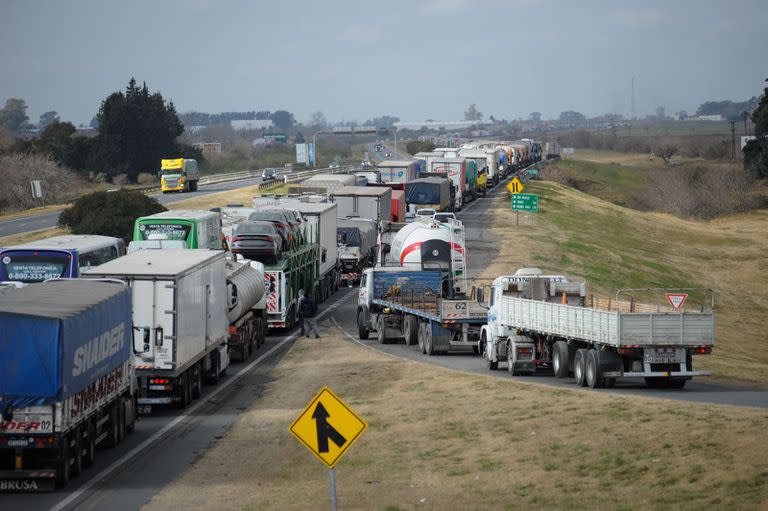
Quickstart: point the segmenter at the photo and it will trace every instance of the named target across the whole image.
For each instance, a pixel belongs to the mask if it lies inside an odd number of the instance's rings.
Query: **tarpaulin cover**
[[[0,407],[10,402],[14,407],[45,404],[66,399],[121,365],[132,356],[131,297],[129,287],[120,284],[79,280],[69,280],[35,284],[0,295]]]
[[[350,247],[359,247],[362,253],[366,253],[376,245],[377,233],[376,221],[369,219],[357,218],[337,219],[337,239],[338,243]]]
[[[450,180],[435,177],[426,177],[407,182],[405,187],[406,201],[409,204],[428,204],[445,205],[450,199]]]

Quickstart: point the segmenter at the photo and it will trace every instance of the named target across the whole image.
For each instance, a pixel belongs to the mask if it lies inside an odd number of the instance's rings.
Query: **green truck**
[[[479,195],[478,184],[478,171],[477,162],[471,159],[465,159],[465,170],[466,174],[465,193],[464,191],[465,199],[465,203],[476,199]]]
[[[177,210],[173,211],[167,211],[139,218],[135,221],[133,241],[160,240],[183,240],[188,248],[195,249],[222,249],[221,232],[221,218],[218,213],[204,210]]]

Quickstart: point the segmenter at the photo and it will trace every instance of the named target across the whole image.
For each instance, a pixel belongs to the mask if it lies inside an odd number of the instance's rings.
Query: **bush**
[[[435,144],[431,142],[415,140],[409,141],[406,145],[406,149],[409,154],[414,155],[419,152],[432,152],[435,148]]]
[[[49,203],[61,200],[78,187],[78,178],[66,168],[60,167],[49,155],[14,153],[0,155],[0,201],[0,209],[26,209],[40,205],[40,199],[32,199],[30,182],[34,180],[40,180],[45,202]]]
[[[147,185],[154,184],[158,182],[158,180],[156,176],[150,173],[139,173],[137,180],[138,185]]]
[[[95,234],[122,238],[127,243],[132,239],[134,222],[138,217],[166,211],[166,208],[153,199],[139,192],[128,190],[119,190],[114,192],[97,192],[82,196],[74,202],[72,206],[64,210],[59,218],[59,226],[68,227],[74,234]]]
[[[128,175],[124,173],[123,174],[119,174],[115,175],[112,179],[112,183],[120,186],[127,185],[129,182]]]

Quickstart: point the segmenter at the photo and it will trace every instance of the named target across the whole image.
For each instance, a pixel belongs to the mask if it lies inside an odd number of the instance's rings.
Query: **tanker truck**
[[[266,309],[264,303],[265,278],[263,264],[256,261],[238,261],[227,259],[225,266],[227,285],[227,301],[229,324],[229,330],[228,343],[231,357],[236,360],[244,361],[248,359],[251,353],[263,344],[267,329],[266,316]]]
[[[359,339],[367,339],[370,333],[375,331],[380,344],[403,338],[407,345],[418,344],[420,352],[430,355],[445,353],[453,347],[476,351],[481,326],[486,322],[486,311],[481,305],[466,297],[466,258],[463,223],[454,219],[445,224],[426,218],[403,226],[391,240],[386,265],[365,269],[362,274],[358,298],[357,319]]]

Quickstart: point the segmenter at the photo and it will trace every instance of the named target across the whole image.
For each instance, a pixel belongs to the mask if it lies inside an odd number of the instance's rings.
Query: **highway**
[[[412,160],[413,158],[409,155],[404,154],[400,152],[395,152],[391,143],[387,142],[377,142],[373,143],[366,144],[366,149],[374,164],[384,160]],[[384,147],[380,152],[375,151],[375,145],[380,144]],[[391,157],[384,157],[387,152],[391,153]],[[399,147],[404,147],[404,145],[399,145]]]
[[[0,220],[0,237],[8,236],[26,232],[55,227],[61,212],[57,211],[55,212],[26,216],[5,220]],[[156,199],[162,204],[167,204],[187,199],[214,193],[258,184],[262,182],[261,177],[218,183],[213,183],[209,185],[200,185],[200,190],[196,192],[164,194],[160,193],[151,194],[150,196]]]

